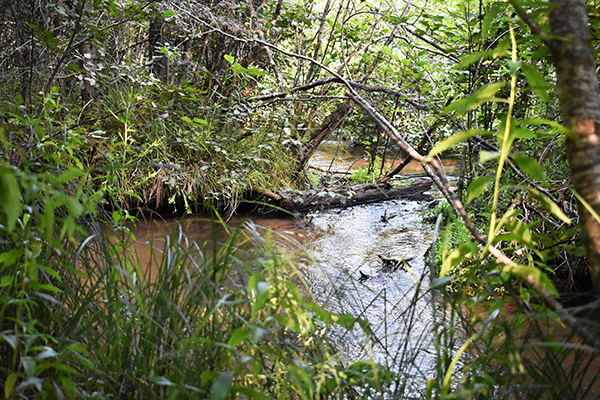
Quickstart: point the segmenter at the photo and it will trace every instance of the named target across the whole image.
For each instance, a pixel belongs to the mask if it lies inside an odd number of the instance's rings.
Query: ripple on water
[[[316,301],[330,311],[338,313],[349,313],[369,322],[377,340],[371,340],[358,326],[349,332],[341,328],[332,327],[330,333],[341,347],[345,358],[349,361],[360,359],[372,359],[389,367],[394,370],[409,374],[414,378],[411,384],[422,389],[424,381],[418,382],[420,376],[424,379],[430,378],[436,367],[432,354],[435,354],[431,297],[426,292],[429,280],[425,268],[424,255],[431,243],[433,231],[432,225],[422,221],[421,214],[425,206],[417,202],[398,200],[362,206],[340,211],[324,212],[312,220],[315,234],[305,246],[316,262],[303,268],[313,295]],[[400,260],[412,258],[406,271],[383,272],[379,255]],[[383,214],[398,214],[387,223],[382,221]],[[360,284],[360,272],[371,277]]]

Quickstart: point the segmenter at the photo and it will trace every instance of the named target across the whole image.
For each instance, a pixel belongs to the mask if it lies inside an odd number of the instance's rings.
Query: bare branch
[[[534,34],[541,36],[547,36],[547,33],[543,31],[523,9],[520,1],[514,0],[509,0],[509,1],[515,10],[517,14],[529,27]],[[547,41],[543,38],[544,42]]]

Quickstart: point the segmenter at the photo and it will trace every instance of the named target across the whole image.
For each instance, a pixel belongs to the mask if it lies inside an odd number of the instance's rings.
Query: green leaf
[[[186,116],[182,116],[181,119],[183,121],[191,125],[198,127],[200,127],[208,125],[208,121],[203,119],[197,118],[192,119]]]
[[[21,213],[22,206],[20,198],[21,195],[19,187],[15,174],[8,168],[0,168],[0,210],[4,209],[6,216],[6,228],[8,232],[12,232]]]
[[[388,46],[383,46],[382,50],[383,54],[388,55],[390,55],[392,52],[391,48]]]
[[[496,94],[507,82],[496,82],[484,86],[480,88],[472,94],[470,96],[462,98],[454,102],[442,110],[441,115],[446,115],[454,111],[458,115],[459,115],[476,108],[486,102],[493,100]]]
[[[479,156],[479,162],[482,164],[490,160],[498,158],[501,154],[501,152],[499,151],[480,151]]]
[[[464,259],[465,255],[461,253],[461,248],[457,247],[450,252],[443,260],[440,272],[440,277],[446,276],[451,271],[452,267],[456,265]]]
[[[242,65],[238,63],[234,63],[232,67],[232,70],[237,73],[244,73],[248,72],[248,70],[242,66]]]
[[[298,324],[295,319],[289,316],[278,316],[274,318],[278,323],[298,333],[301,333],[300,326],[299,328]]]
[[[600,223],[600,216],[588,202],[578,193],[572,189],[571,190],[577,198],[588,211],[593,216],[596,221]]]
[[[58,186],[62,184],[70,181],[82,175],[84,172],[83,170],[76,168],[70,168],[65,172],[64,172],[60,175],[54,180],[53,181],[54,184]]]
[[[473,53],[470,53],[464,56],[460,57],[460,62],[453,67],[455,69],[463,69],[479,61],[484,58],[494,55],[494,50],[488,50],[486,51],[477,52]]]
[[[234,373],[233,371],[219,373],[217,377],[213,382],[211,389],[210,398],[212,400],[221,400],[227,397],[228,395],[233,381]]]
[[[262,393],[248,387],[233,386],[231,389],[232,393],[239,393],[244,394],[246,398],[250,399],[265,400],[269,400],[272,398]]]
[[[518,70],[521,66],[521,61],[519,60],[516,61],[508,60],[507,63],[508,68],[511,75],[514,75]]]
[[[15,264],[17,260],[19,260],[21,256],[23,253],[23,249],[12,249],[8,251],[0,254],[0,265],[5,265],[9,266]]]
[[[247,69],[247,72],[251,74],[252,75],[263,76],[268,74],[268,72],[261,70],[258,68],[255,67],[251,67]]]
[[[232,332],[232,333],[229,339],[228,344],[228,345],[233,346],[235,346],[244,340],[250,333],[248,330],[240,328],[239,328]]]
[[[477,130],[469,130],[451,136],[443,141],[437,144],[429,153],[427,158],[435,157],[434,156],[441,153],[446,150],[450,149],[454,145],[469,139],[475,136],[489,133],[489,131]]]
[[[6,275],[1,279],[0,283],[0,287],[4,287],[12,285],[12,284],[14,281],[14,276],[12,275]]]
[[[542,73],[535,67],[529,64],[522,63],[521,67],[521,71],[522,71],[530,86],[534,93],[544,102],[549,102],[550,100],[546,87],[546,84]]]
[[[466,203],[467,205],[474,199],[484,192],[486,190],[488,183],[492,181],[494,177],[488,176],[480,176],[471,182],[468,188],[468,197]]]
[[[538,283],[541,285],[553,295],[558,296],[558,293],[552,282],[547,275],[537,268],[532,266],[527,266],[518,264],[513,266],[509,265],[504,265],[502,272],[505,273],[510,273],[518,277],[523,278],[531,277]]]
[[[231,64],[233,64],[234,60],[234,57],[226,54],[225,56],[224,54],[224,58]]]
[[[515,153],[510,155],[515,161],[519,167],[524,173],[528,175],[534,179],[543,182],[547,181],[543,169],[540,165],[536,160],[523,154]]]
[[[5,384],[4,395],[5,393],[5,399],[13,398],[12,397],[12,395],[14,387],[19,376],[20,375],[16,372],[9,374],[6,379]]]
[[[482,24],[482,29],[481,34],[482,40],[486,38],[488,34],[489,30],[499,13],[500,13],[501,9],[500,5],[496,4],[489,9],[486,13],[483,19]]]
[[[521,188],[527,191],[537,200],[549,211],[555,216],[567,224],[571,224],[571,219],[567,216],[564,213],[560,208],[560,207],[544,194],[534,188],[526,186],[522,186]]]
[[[523,126],[519,126],[519,127],[514,128],[511,133],[514,137],[514,138],[523,139],[532,139],[536,137],[534,133],[528,128]]]
[[[174,11],[167,11],[163,12],[162,16],[163,18],[167,18],[175,15],[177,13]]]

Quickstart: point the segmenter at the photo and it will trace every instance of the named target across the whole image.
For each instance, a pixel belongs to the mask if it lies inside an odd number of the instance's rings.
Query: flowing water
[[[278,217],[250,215],[256,225],[270,228],[300,243],[309,257],[299,257],[297,263],[308,285],[305,293],[327,310],[352,316],[368,323],[373,334],[367,336],[357,323],[352,331],[332,326],[329,333],[342,352],[341,357],[349,362],[360,359],[373,360],[411,377],[404,392],[416,393],[435,372],[434,322],[432,316],[431,295],[427,292],[429,277],[424,256],[432,241],[433,225],[423,222],[422,214],[428,207],[427,203],[401,200],[393,200],[385,202],[310,214],[302,220]],[[169,233],[173,224],[178,223],[189,239],[200,243],[223,240],[226,234],[223,229],[215,234],[209,221],[192,218],[160,223],[139,223],[134,233],[141,239],[152,237],[155,242],[164,239],[165,232]],[[400,260],[408,260],[404,270],[386,271],[379,256]],[[332,164],[333,156],[320,152],[310,163],[321,168]],[[346,158],[334,168],[362,165],[359,156],[346,154]],[[228,222],[232,227],[237,225],[250,216],[238,216]],[[287,252],[292,257],[298,254],[297,250]],[[456,163],[448,162],[450,168]]]
[[[373,335],[368,336],[357,326],[351,333],[339,328],[332,333],[348,360],[371,359],[392,369],[413,376],[413,384],[431,377],[435,365],[431,356],[435,349],[431,346],[433,325],[431,298],[426,292],[429,280],[424,256],[432,240],[432,225],[422,222],[421,214],[426,206],[416,202],[396,200],[382,203],[356,207],[338,212],[326,212],[313,219],[312,223],[319,233],[306,244],[308,252],[316,261],[303,267],[314,298],[324,307],[336,313],[347,313],[369,322]],[[408,260],[405,270],[387,271],[379,257]],[[383,220],[384,213],[390,222]]]

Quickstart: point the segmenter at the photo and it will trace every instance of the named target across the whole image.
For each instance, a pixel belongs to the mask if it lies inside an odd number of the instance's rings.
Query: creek
[[[288,217],[264,215],[237,215],[228,221],[229,226],[237,226],[250,217],[257,226],[267,227],[299,243],[301,251],[289,247],[289,240],[280,246],[289,257],[296,257],[301,253],[306,253],[295,260],[305,280],[305,294],[329,311],[347,314],[368,322],[374,335],[366,335],[357,323],[351,332],[336,326],[329,326],[329,333],[342,352],[342,358],[349,361],[372,360],[411,377],[404,391],[415,393],[435,371],[434,322],[432,317],[431,296],[427,292],[429,277],[424,256],[432,241],[433,225],[423,221],[422,213],[428,208],[428,203],[402,200],[393,200],[343,209],[315,212],[295,221]],[[179,224],[188,238],[201,244],[213,240],[223,240],[225,232],[213,233],[210,221],[184,217],[160,222],[139,222],[133,233],[141,240],[162,240],[175,224]],[[343,158],[321,150],[311,159],[311,165],[320,169],[354,169],[366,164],[358,155],[345,152]],[[385,271],[380,256],[407,261],[406,270]],[[401,177],[406,178],[423,171],[408,167]],[[444,163],[451,173],[456,170],[456,161],[446,159]],[[370,276],[361,281],[361,274]],[[337,148],[332,145],[329,150]]]

